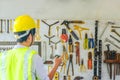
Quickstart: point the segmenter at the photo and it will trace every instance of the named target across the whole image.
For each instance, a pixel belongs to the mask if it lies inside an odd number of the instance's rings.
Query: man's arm
[[[50,80],[52,80],[56,71],[58,67],[61,63],[62,61],[62,57],[58,58],[55,58],[55,62],[53,67],[51,71],[50,71],[48,75]]]

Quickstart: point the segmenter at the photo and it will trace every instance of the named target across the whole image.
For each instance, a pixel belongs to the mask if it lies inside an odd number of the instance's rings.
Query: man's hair
[[[27,40],[28,36],[31,34],[33,36],[34,36],[36,31],[34,27],[33,29],[31,29],[28,34],[28,35],[25,36],[18,39],[17,38],[17,42],[20,42],[21,43]],[[23,31],[19,32],[14,32],[15,35],[20,36],[26,33],[26,31]]]

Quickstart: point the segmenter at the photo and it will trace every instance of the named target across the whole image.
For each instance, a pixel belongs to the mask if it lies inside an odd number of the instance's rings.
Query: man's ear
[[[32,38],[32,35],[30,33],[27,39],[27,42],[31,42]]]

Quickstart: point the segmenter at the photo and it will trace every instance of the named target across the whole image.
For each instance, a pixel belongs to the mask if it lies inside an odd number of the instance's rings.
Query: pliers
[[[67,72],[67,76],[69,72],[70,63],[72,67],[72,74],[74,77],[74,72],[73,63],[72,58],[73,60],[73,54],[70,54],[68,67]]]

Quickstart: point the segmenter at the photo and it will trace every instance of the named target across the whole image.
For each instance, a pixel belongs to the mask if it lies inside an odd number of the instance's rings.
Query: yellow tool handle
[[[84,39],[83,47],[84,49],[88,49],[88,39]]]
[[[13,28],[12,27],[12,19],[10,19],[10,30],[11,32]]]
[[[36,28],[40,28],[40,21],[41,20],[37,19],[37,24]]]
[[[59,74],[60,73],[56,72],[55,71],[54,78],[53,80],[59,80]]]

